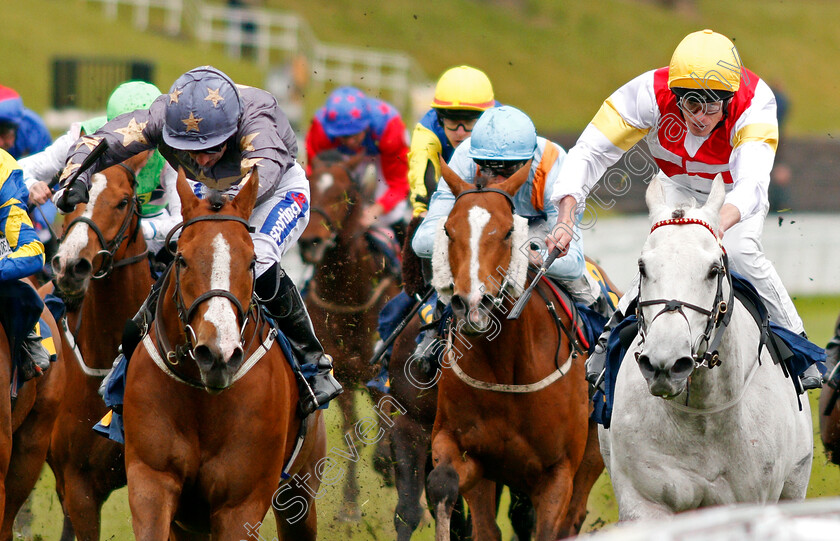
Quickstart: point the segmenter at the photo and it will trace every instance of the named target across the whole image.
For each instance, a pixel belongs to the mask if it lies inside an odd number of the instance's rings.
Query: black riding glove
[[[71,213],[79,203],[88,203],[89,197],[88,189],[83,181],[77,180],[63,189],[60,196],[55,203],[58,209],[65,213]]]

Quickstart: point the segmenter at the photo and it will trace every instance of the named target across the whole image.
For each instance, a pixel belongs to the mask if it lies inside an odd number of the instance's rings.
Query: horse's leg
[[[345,477],[344,490],[344,502],[341,514],[340,519],[345,521],[352,522],[358,521],[360,517],[360,512],[358,506],[358,497],[359,491],[358,487],[356,462],[350,459],[347,463],[347,473]],[[356,393],[354,388],[350,387],[337,398],[343,414],[342,431],[344,435],[350,434],[350,438],[355,438],[354,431],[354,426],[356,422],[356,417],[355,406],[356,402],[355,397]]]
[[[471,457],[462,452],[454,438],[445,430],[441,430],[436,435],[432,443],[432,454],[435,467],[428,476],[426,494],[433,509],[436,521],[436,537],[438,541],[450,539],[450,527],[452,511],[458,499],[459,494],[471,489],[474,484],[483,476],[481,465]]]
[[[392,440],[392,431],[387,429],[386,424],[383,437],[377,442],[373,459],[373,468],[383,479],[384,485],[390,487],[395,485],[395,463]],[[381,404],[380,399],[385,395],[375,389],[370,389],[370,395],[374,405]],[[380,411],[381,415],[390,418],[393,410],[391,402],[385,401],[383,409]]]
[[[206,540],[221,541],[241,541],[247,534],[247,524],[257,524],[265,518],[271,499],[272,493],[263,491],[261,493],[255,492],[246,500],[234,506],[227,506],[213,511],[211,515],[211,525],[212,537],[208,536]],[[293,539],[302,539],[300,536]]]
[[[829,403],[833,395],[836,391],[827,383],[822,386],[819,401],[819,419],[820,437],[824,446],[827,458],[835,464],[840,465],[840,403],[835,404],[829,416],[824,415],[825,410]]]
[[[534,508],[527,494],[509,488],[510,494],[510,506],[508,514],[513,530],[518,540],[529,540],[534,531],[535,521],[535,517]]]
[[[394,516],[394,523],[397,534],[397,539],[401,541],[409,541],[413,532],[418,526],[422,518],[424,510],[420,504],[420,500],[423,489],[423,480],[429,445],[427,435],[413,419],[400,415],[395,419],[391,439],[392,454],[397,458],[395,465],[395,482],[398,493],[398,501]]]
[[[171,523],[175,514],[182,487],[182,481],[169,472],[155,470],[148,465],[135,459],[130,461],[128,453],[126,458],[126,469],[128,484],[129,505],[132,518],[132,526],[137,541],[165,541],[169,539]],[[127,453],[132,450],[127,449]]]
[[[62,541],[68,539],[72,540],[72,537],[66,538],[65,533],[71,534],[75,533],[75,537],[81,541],[98,540],[100,535],[101,509],[104,499],[97,494],[94,483],[89,474],[69,466],[63,473],[63,505],[65,512],[65,526],[62,535]],[[70,524],[70,529],[66,528]]]
[[[475,539],[495,541],[501,541],[501,532],[496,522],[496,483],[486,479],[480,479],[473,483],[473,487],[464,492],[464,498],[469,508],[473,526],[473,534]]]
[[[561,524],[568,512],[573,489],[573,474],[567,461],[561,461],[554,466],[545,474],[531,494],[531,500],[534,504],[536,515],[536,524],[535,541],[555,541],[560,535]]]
[[[604,464],[600,449],[597,423],[590,419],[588,436],[583,459],[574,477],[573,484],[573,491],[568,513],[561,526],[561,535],[568,536],[579,534],[587,513],[587,505],[588,497],[593,486],[604,470]]]
[[[274,512],[279,541],[314,541],[317,537],[317,515],[316,511],[317,501],[304,486],[289,481],[282,489],[282,496],[278,497],[276,492],[271,506]],[[309,480],[313,478],[314,467],[308,465],[301,470],[303,475],[310,474]],[[317,486],[312,490],[317,491]]]
[[[12,453],[10,460],[9,471],[12,474],[7,476],[5,484],[6,492],[6,501],[2,529],[0,533],[0,540],[11,539],[15,516],[35,485],[37,481],[46,458],[51,428],[52,419],[55,415],[56,404],[49,404],[52,410],[41,408],[37,403],[14,435]]]
[[[171,527],[170,537],[170,541],[211,541],[211,534],[204,534],[189,532],[181,528],[177,523],[173,523]]]

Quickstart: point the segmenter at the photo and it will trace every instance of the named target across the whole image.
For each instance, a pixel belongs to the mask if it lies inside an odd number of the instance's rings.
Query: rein
[[[712,308],[706,309],[687,302],[674,299],[660,299],[639,301],[636,312],[639,323],[639,333],[641,337],[641,345],[645,342],[647,326],[653,323],[660,315],[670,312],[678,312],[688,323],[688,319],[682,308],[693,310],[707,317],[706,327],[692,354],[696,369],[702,366],[711,369],[720,364],[719,354],[717,349],[724,333],[731,319],[734,296],[734,289],[728,261],[728,257],[711,225],[701,220],[690,218],[672,218],[655,223],[651,229],[651,233],[662,226],[671,225],[699,225],[705,227],[717,240],[722,252],[721,265],[717,272],[717,286]],[[648,322],[644,319],[642,307],[664,305],[662,309]],[[725,277],[729,290],[728,300],[723,300],[723,283]],[[641,300],[641,281],[639,296]],[[637,360],[639,355],[637,350],[636,354]]]
[[[137,225],[130,236],[129,243],[134,243],[140,230],[139,221],[141,214],[141,204],[136,192],[137,183],[134,171],[123,163],[116,164],[121,167],[128,173],[135,193],[132,207],[127,213],[116,235],[111,241],[107,241],[97,224],[92,220],[84,216],[80,216],[71,221],[66,228],[62,239],[68,235],[72,227],[78,223],[86,223],[95,234],[102,248],[96,255],[103,257],[99,270],[91,275],[91,279],[97,280],[102,279],[110,275],[114,269],[136,263],[147,258],[148,250],[134,256],[115,261],[114,256],[124,241],[129,238],[127,231],[133,220],[134,216],[138,217]]]

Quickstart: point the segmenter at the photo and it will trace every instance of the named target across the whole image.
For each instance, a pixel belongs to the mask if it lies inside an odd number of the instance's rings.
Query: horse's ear
[[[259,175],[256,166],[253,166],[248,176],[239,192],[234,199],[232,203],[238,214],[244,218],[249,219],[256,203],[259,186]]]
[[[663,212],[666,202],[664,188],[658,177],[654,175],[646,191],[646,201],[649,211],[649,216],[653,219]]]
[[[131,168],[134,172],[137,176],[145,166],[152,155],[154,151],[150,149],[149,151],[145,151],[133,156],[124,162],[124,164]]]
[[[183,168],[179,167],[176,186],[179,197],[181,201],[182,210],[182,215],[186,220],[188,215],[191,216],[198,205],[200,200],[198,198],[193,192],[188,182]]]
[[[504,181],[493,187],[507,192],[512,198],[528,178],[530,170],[532,164],[532,160],[528,160],[524,165],[517,170],[514,174]]]
[[[464,191],[473,187],[461,179],[446,163],[438,154],[438,156],[440,162],[442,177],[443,175],[444,180],[451,190],[454,196],[457,197]]]
[[[724,181],[722,176],[719,172],[713,181],[711,190],[708,198],[703,208],[704,210],[708,210],[712,216],[718,216],[720,209],[723,205],[726,193]]]

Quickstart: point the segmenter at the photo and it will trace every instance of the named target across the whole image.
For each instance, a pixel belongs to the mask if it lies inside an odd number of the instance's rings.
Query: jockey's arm
[[[64,169],[61,174],[60,189],[53,198],[57,202],[68,180],[77,170],[100,140],[105,139],[109,147],[94,163],[90,168],[80,174],[78,179],[89,188],[91,183],[90,179],[93,174],[113,165],[120,163],[141,152],[154,149],[162,138],[162,124],[155,127],[150,120],[150,112],[146,110],[138,110],[115,117],[93,134],[81,136],[69,150]],[[164,107],[164,103],[160,98],[151,105]]]
[[[329,149],[335,146],[330,140],[317,118],[313,118],[305,139],[306,157],[306,162],[305,171],[308,178],[312,173],[312,163],[314,158],[321,152]]]
[[[442,149],[440,140],[432,131],[418,123],[413,131],[408,159],[409,167],[408,178],[410,190],[410,200],[413,211],[413,216],[419,216],[428,210],[429,193],[426,184],[427,171],[431,165],[433,177],[435,181],[440,178],[440,174],[438,157]]]
[[[405,127],[400,117],[396,116],[391,118],[383,131],[379,144],[381,166],[387,189],[375,202],[382,208],[382,213],[386,214],[407,197],[409,192],[408,175],[408,147],[405,141]]]
[[[624,153],[641,140],[656,123],[658,112],[653,85],[653,70],[635,78],[614,92],[603,104],[565,159],[550,199],[551,203],[557,206],[569,195],[574,199],[563,202],[563,208],[558,210],[557,229],[568,231],[574,230],[573,215],[569,210],[575,206],[581,207],[607,169],[618,161]],[[555,234],[564,249],[571,239],[571,234]],[[554,239],[546,238],[546,244],[553,247]]]
[[[445,182],[439,182],[438,187],[432,196],[427,214],[415,233],[412,243],[412,247],[416,254],[423,258],[431,258],[434,246],[434,243],[438,228],[438,222],[446,219],[453,207],[455,202],[455,198],[448,186]]]
[[[729,161],[733,182],[732,190],[727,193],[724,206],[721,210],[721,231],[725,231],[740,220],[746,219],[759,212],[764,212],[768,204],[768,189],[779,135],[776,114],[775,98],[767,84],[760,80],[750,105],[737,121],[731,135],[733,147]]]
[[[23,171],[25,185],[30,192],[30,203],[44,204],[51,194],[48,184],[61,170],[64,165],[64,161],[72,145],[77,141],[81,131],[80,123],[74,123],[67,132],[59,137],[43,151],[18,160],[19,165]]]
[[[28,191],[23,181],[23,175],[14,159],[8,153],[0,152],[0,231],[4,232],[3,239],[11,251],[0,255],[0,281],[16,280],[33,274],[42,268],[44,261],[44,246],[39,240],[27,213],[25,202],[28,197]]]

